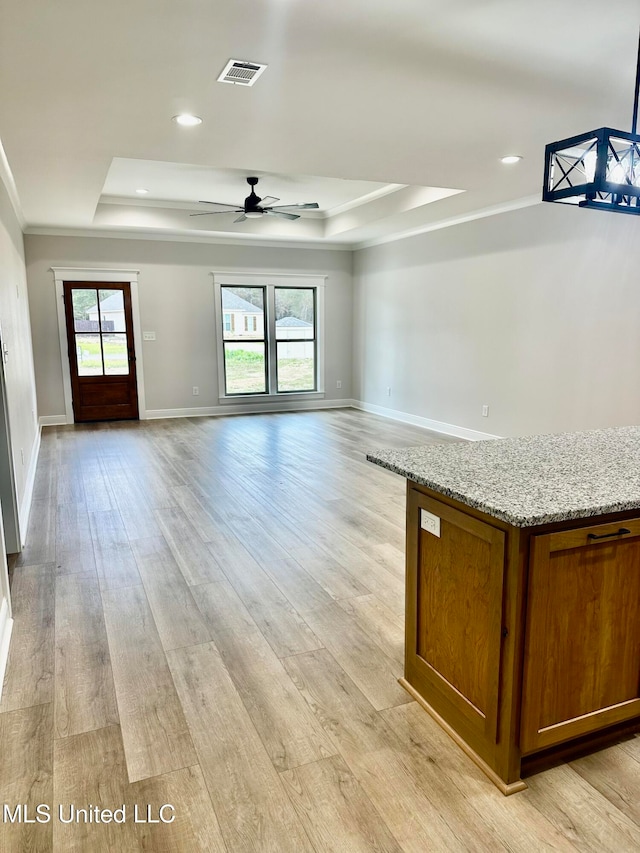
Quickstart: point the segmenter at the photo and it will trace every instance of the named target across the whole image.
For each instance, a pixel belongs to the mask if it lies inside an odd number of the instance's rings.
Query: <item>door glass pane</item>
[[[265,335],[264,320],[264,287],[237,287],[223,286],[221,290],[223,315],[223,336],[225,340],[234,339],[263,340]]]
[[[315,390],[315,341],[277,341],[277,392],[290,391],[306,391]]]
[[[78,376],[103,375],[103,370],[100,334],[76,334],[75,338],[76,348],[76,355],[78,371]]]
[[[102,333],[121,332],[126,332],[123,291],[121,290],[115,290],[101,289],[99,292],[100,312],[102,329]]]
[[[314,290],[310,288],[299,289],[295,288],[275,288],[275,306],[276,340],[301,339],[314,339]]]
[[[265,393],[267,389],[266,376],[265,346],[263,342],[240,342],[236,343],[225,343],[224,347],[226,390],[226,394]]]
[[[129,368],[127,348],[127,338],[126,334],[103,334],[103,345],[105,375],[129,374]]]
[[[75,332],[99,332],[98,311],[98,294],[96,289],[90,288],[74,288],[71,292]]]

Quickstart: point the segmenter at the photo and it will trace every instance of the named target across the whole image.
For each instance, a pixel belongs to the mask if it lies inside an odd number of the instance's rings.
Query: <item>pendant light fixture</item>
[[[631,133],[606,127],[546,145],[543,193],[543,201],[574,204],[582,207],[640,215],[640,136],[637,131],[640,84],[640,44],[639,40],[632,128]]]

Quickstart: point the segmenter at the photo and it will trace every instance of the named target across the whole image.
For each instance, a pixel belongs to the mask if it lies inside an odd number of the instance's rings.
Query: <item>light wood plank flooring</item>
[[[0,708],[0,803],[51,806],[52,823],[0,824],[0,851],[130,851],[316,853],[370,851],[640,851],[640,737],[531,778],[529,789],[506,800],[396,682],[402,673],[405,480],[365,462],[365,449],[448,441],[444,437],[351,410],[45,428],[27,547],[12,567],[15,627]],[[126,824],[62,823],[56,819],[59,803],[68,818],[69,806],[127,809]],[[134,807],[155,817],[164,803],[175,807],[173,823],[133,823]]]

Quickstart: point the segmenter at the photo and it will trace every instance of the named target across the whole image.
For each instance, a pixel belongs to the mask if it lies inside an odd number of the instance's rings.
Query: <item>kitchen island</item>
[[[407,511],[405,673],[401,683],[466,751],[506,795],[526,788],[523,777],[547,764],[592,749],[640,729],[640,426],[613,429],[370,452],[367,459],[407,478]]]

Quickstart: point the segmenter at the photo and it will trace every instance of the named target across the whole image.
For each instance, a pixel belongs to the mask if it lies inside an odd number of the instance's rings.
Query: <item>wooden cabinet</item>
[[[502,531],[414,491],[412,495],[414,517],[419,523],[411,525],[418,570],[410,576],[414,588],[409,592],[406,629],[406,668],[412,684],[421,690],[432,690],[440,694],[443,703],[456,711],[465,727],[495,742],[497,738],[498,679],[500,660],[505,536]],[[420,522],[428,523],[428,513],[440,523],[437,535],[424,528]]]
[[[612,519],[587,519],[528,529],[516,528],[410,482],[408,486],[406,647],[404,684],[506,794],[526,787],[521,778],[522,770],[578,739],[582,748],[593,733],[615,735],[624,723],[640,729],[640,519],[619,514]]]
[[[537,536],[532,538],[527,604],[522,717],[520,746],[524,755],[640,715],[640,519]]]

